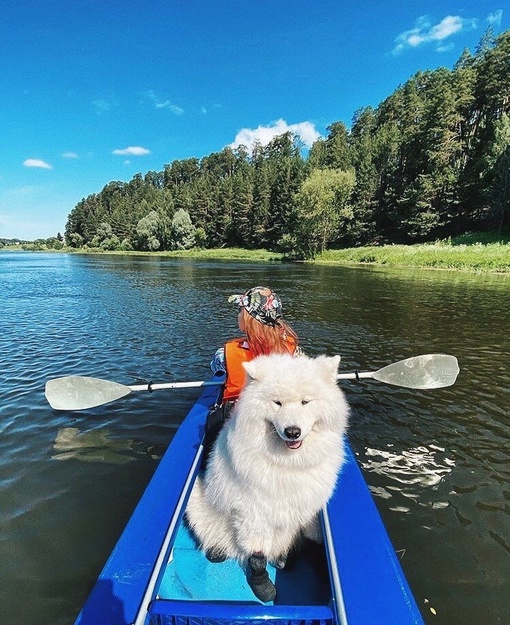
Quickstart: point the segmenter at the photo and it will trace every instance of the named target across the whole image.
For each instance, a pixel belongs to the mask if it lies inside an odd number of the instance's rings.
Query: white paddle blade
[[[441,354],[428,354],[409,358],[387,366],[374,373],[373,378],[379,381],[392,385],[416,389],[431,389],[447,387],[453,385],[460,370],[458,364],[457,358],[451,355]]]
[[[121,398],[131,393],[131,389],[124,385],[109,381],[91,377],[75,376],[69,376],[50,380],[46,383],[45,390],[45,395],[47,400],[51,407],[57,410],[82,410],[102,405]]]

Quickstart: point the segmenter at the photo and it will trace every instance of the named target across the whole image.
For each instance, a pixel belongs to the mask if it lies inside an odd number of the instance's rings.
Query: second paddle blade
[[[456,357],[444,354],[428,354],[410,358],[387,366],[376,372],[372,377],[384,383],[416,389],[431,389],[451,386],[455,381],[460,370]]]
[[[121,398],[131,393],[131,389],[124,385],[109,381],[91,377],[75,376],[69,376],[50,380],[46,383],[45,392],[46,397],[51,407],[57,410],[82,410],[102,405]]]

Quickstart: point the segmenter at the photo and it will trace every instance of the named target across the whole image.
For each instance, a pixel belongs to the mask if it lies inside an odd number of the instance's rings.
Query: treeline
[[[27,251],[50,250],[61,250],[65,248],[64,238],[59,232],[56,237],[51,237],[44,239],[37,239],[33,241],[27,241],[16,238],[14,239],[0,238],[0,249],[6,248],[11,249],[19,248]]]
[[[508,226],[510,221],[510,30],[495,38],[488,30],[474,53],[464,51],[454,68],[417,73],[375,109],[368,107],[356,112],[350,130],[341,122],[332,123],[325,138],[315,142],[305,158],[298,138],[289,133],[274,138],[267,146],[256,145],[250,154],[246,148],[226,149],[208,156],[174,161],[161,171],[135,175],[130,182],[111,182],[100,192],[81,200],[69,215],[65,235],[67,245],[127,250],[156,250],[232,246],[268,249],[283,252],[290,258],[312,258],[324,249],[387,243],[413,243]]]

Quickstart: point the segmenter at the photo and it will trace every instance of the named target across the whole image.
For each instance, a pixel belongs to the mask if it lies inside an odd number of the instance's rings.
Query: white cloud
[[[156,109],[166,109],[171,111],[174,115],[180,116],[185,113],[184,109],[171,102],[170,100],[162,100],[156,95],[154,91],[150,90],[144,93],[145,97],[152,101]]]
[[[461,32],[475,29],[478,25],[478,20],[475,18],[464,19],[459,16],[453,16],[449,15],[444,18],[437,24],[433,25],[427,16],[420,17],[416,22],[415,27],[398,35],[395,40],[396,45],[393,50],[393,54],[397,54],[402,52],[406,49],[415,48],[424,44],[435,44],[436,50],[439,52],[451,49],[453,43],[442,43],[448,38]]]
[[[185,111],[181,108],[174,104],[173,104],[168,100],[166,100],[166,101],[158,103],[155,105],[157,109],[168,109],[174,114],[178,116],[183,115]]]
[[[500,9],[490,14],[489,14],[486,20],[491,26],[495,26],[499,27],[501,24],[503,12],[501,9]]]
[[[49,169],[53,169],[53,167],[49,164],[42,160],[38,159],[26,159],[23,163],[24,167],[36,168]]]
[[[77,159],[79,158],[78,154],[74,152],[65,152],[61,154],[62,158]]]
[[[427,36],[432,40],[442,41],[444,39],[462,30],[467,22],[458,16],[447,16],[438,24],[432,27]]]
[[[285,120],[280,119],[269,126],[260,126],[255,129],[245,128],[238,131],[233,143],[229,144],[231,148],[236,148],[241,145],[246,146],[250,151],[257,142],[264,146],[268,144],[274,137],[281,135],[287,132],[291,132],[299,136],[304,145],[309,148],[320,136],[314,125],[307,121],[296,124],[289,125]]]
[[[117,155],[142,156],[150,154],[150,150],[139,146],[131,146],[124,149],[117,149],[113,150],[112,154]]]

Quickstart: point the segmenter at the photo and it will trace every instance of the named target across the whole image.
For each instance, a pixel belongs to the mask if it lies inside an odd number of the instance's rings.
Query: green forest
[[[376,108],[368,107],[355,111],[350,128],[338,120],[328,127],[326,137],[316,141],[306,154],[297,136],[287,133],[275,138],[266,146],[256,145],[253,150],[227,148],[204,157],[175,160],[160,170],[137,174],[128,182],[111,181],[99,192],[81,200],[69,215],[65,232],[66,244],[76,248],[153,251],[205,248],[238,247],[276,251],[291,259],[312,259],[324,250],[393,243],[418,243],[489,230],[504,231],[510,224],[510,30],[496,37],[488,29],[474,52],[465,50],[453,68],[418,72]]]

